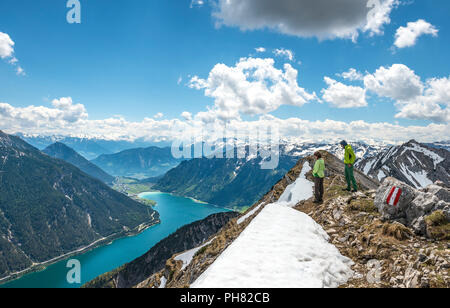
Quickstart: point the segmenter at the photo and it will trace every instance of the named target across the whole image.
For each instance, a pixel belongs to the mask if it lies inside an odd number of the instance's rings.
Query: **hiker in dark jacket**
[[[323,202],[324,189],[325,167],[325,163],[320,152],[317,152],[313,155],[317,158],[316,159],[315,165],[313,171],[314,180],[315,192],[315,199],[314,204],[318,204]]]
[[[347,184],[347,188],[342,190],[347,191],[357,192],[358,188],[356,180],[354,176],[354,164],[356,160],[356,157],[354,152],[351,146],[345,141],[341,141],[341,145],[345,150],[344,158],[345,168],[345,176]]]

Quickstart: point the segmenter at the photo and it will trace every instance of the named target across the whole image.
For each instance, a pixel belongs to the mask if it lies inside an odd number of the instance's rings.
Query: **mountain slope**
[[[400,146],[392,147],[380,154],[357,162],[356,166],[366,174],[381,181],[387,177],[393,177],[417,188],[425,187],[430,184],[439,180],[450,186],[450,152],[444,149],[434,148],[424,145],[413,140]]]
[[[105,274],[86,284],[84,287],[89,288],[130,288],[142,282],[154,273],[163,269],[165,265],[166,260],[174,254],[195,248],[200,245],[211,236],[216,233],[227,224],[229,220],[235,218],[239,214],[234,212],[225,212],[211,215],[203,220],[192,223],[181,228],[171,235],[161,241],[149,250],[146,254],[123,266],[114,271]]]
[[[219,284],[222,289],[235,286],[274,287],[301,286],[312,287],[325,286],[385,288],[392,287],[409,288],[450,287],[450,276],[448,272],[450,251],[446,241],[430,241],[414,234],[410,229],[396,222],[382,220],[374,201],[379,183],[358,171],[354,173],[362,192],[352,194],[341,190],[345,187],[344,166],[342,161],[329,153],[323,152],[328,174],[325,183],[324,203],[319,205],[312,203],[312,175],[310,169],[314,162],[313,156],[301,159],[294,168],[246,213],[228,223],[225,227],[198,246],[194,255],[186,261],[184,257],[192,252],[177,253],[167,260],[165,267],[134,287],[141,288],[168,288],[213,287]],[[354,263],[350,272],[348,258]]]
[[[235,159],[201,158],[183,162],[177,167],[171,170],[164,175],[153,188],[160,191],[173,193],[182,196],[191,197],[208,203],[226,207],[242,207],[249,206],[256,201],[276,183],[294,166],[297,160],[295,157],[286,156],[282,156],[278,167],[274,170],[262,170],[260,164],[262,160],[260,157],[252,159]]]
[[[179,159],[175,159],[172,155],[171,148],[147,147],[149,148],[142,148],[126,150],[119,153],[107,155],[102,155],[92,161],[95,164],[110,174],[117,176],[125,176],[138,178],[140,179],[159,176],[178,165],[182,161]]]
[[[95,165],[87,160],[76,152],[76,151],[62,143],[57,142],[49,146],[42,151],[46,154],[54,158],[61,159],[77,167],[82,171],[89,175],[102,181],[105,183],[110,184],[114,181],[114,177],[111,176]]]
[[[311,161],[302,159],[259,201],[248,211],[239,218],[231,220],[227,226],[204,242],[196,251],[195,255],[185,262],[184,257],[189,251],[175,255],[167,260],[165,270],[155,273],[137,287],[166,287],[170,288],[197,287],[214,287],[219,285],[223,288],[238,286],[255,287],[299,287],[324,286],[335,287],[346,282],[351,275],[350,260],[342,256],[336,248],[328,242],[326,233],[310,218],[292,208],[297,202],[312,197],[312,184],[309,180]],[[377,187],[377,183],[357,171],[356,176],[362,187]],[[343,172],[343,163],[334,157],[335,165],[329,165],[330,171]]]
[[[87,246],[138,231],[157,222],[159,218],[157,212],[113,190],[100,181],[89,176],[72,165],[60,160],[49,157],[20,139],[0,132],[0,278],[22,271]]]

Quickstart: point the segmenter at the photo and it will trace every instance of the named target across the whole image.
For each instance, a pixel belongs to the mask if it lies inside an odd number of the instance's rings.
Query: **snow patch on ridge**
[[[213,240],[212,240],[198,247],[187,251],[175,257],[174,260],[183,262],[183,266],[182,266],[181,270],[185,270],[189,265],[192,261],[196,253],[202,248],[210,244]]]
[[[194,288],[314,288],[328,287],[333,288],[346,282],[353,274],[351,268],[353,261],[341,255],[337,248],[328,242],[329,237],[324,230],[307,215],[289,207],[281,206],[275,203],[267,205],[243,232],[196,281],[190,286]]]
[[[260,209],[263,204],[262,202],[261,204],[260,204],[252,210],[238,220],[237,223],[239,225],[246,221],[247,219],[253,215]]]
[[[293,207],[299,202],[303,200],[307,200],[313,196],[313,183],[307,180],[305,174],[312,170],[308,162],[305,162],[302,169],[300,176],[298,178],[293,184],[289,185],[279,199],[278,203],[284,205]]]
[[[306,161],[299,178],[292,184],[287,187],[278,202],[266,205],[241,234],[191,286],[193,288],[310,288],[327,287],[334,288],[346,282],[353,274],[351,267],[354,263],[349,259],[341,255],[338,249],[328,242],[329,236],[312,218],[305,214],[292,208],[299,202],[311,198],[313,184],[304,175],[312,169]]]

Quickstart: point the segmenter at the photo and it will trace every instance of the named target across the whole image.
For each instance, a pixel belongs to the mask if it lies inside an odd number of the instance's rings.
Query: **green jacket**
[[[355,153],[354,152],[350,144],[345,147],[345,155],[344,162],[345,164],[349,164],[353,165],[355,163],[356,159]]]
[[[318,159],[315,164],[313,171],[313,176],[315,177],[324,178],[325,176],[325,163],[323,159]]]

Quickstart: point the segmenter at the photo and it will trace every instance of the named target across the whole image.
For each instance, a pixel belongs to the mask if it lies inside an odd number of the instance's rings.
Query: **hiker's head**
[[[340,145],[344,148],[349,144],[344,140],[342,141],[341,141]]]
[[[319,152],[315,152],[314,155],[317,159],[321,159],[322,157],[321,153]]]

